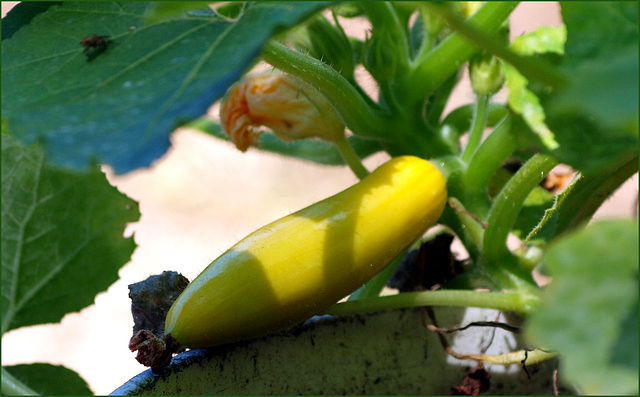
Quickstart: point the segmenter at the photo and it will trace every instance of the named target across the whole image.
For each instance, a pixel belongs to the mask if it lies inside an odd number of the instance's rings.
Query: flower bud
[[[279,74],[263,74],[245,77],[237,83],[230,87],[223,99],[220,114],[222,128],[239,150],[245,151],[251,146],[256,145],[261,134],[260,126],[267,126],[280,138],[286,141],[315,137],[334,142],[344,136],[344,125],[335,110],[325,96],[315,88],[289,75]]]
[[[488,54],[484,54],[480,55],[477,55],[470,60],[469,65],[469,75],[473,91],[477,95],[492,95],[499,91],[505,80],[505,75],[501,63],[495,56]]]

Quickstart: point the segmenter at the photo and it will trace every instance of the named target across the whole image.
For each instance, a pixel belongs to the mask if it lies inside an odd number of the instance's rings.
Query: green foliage
[[[31,389],[43,395],[93,395],[85,381],[76,373],[64,367],[48,364],[36,363],[34,364],[9,366],[3,367],[3,371],[7,371],[12,376],[22,383],[30,385]]]
[[[205,14],[180,14],[167,21],[143,24],[152,2],[69,2],[47,9],[2,43],[2,114],[13,135],[25,143],[40,142],[53,163],[83,169],[92,161],[110,164],[119,172],[127,172],[139,167],[148,166],[168,150],[170,133],[180,122],[203,115],[211,104],[254,63],[265,42],[279,30],[295,24],[327,4],[319,2],[290,5],[279,3],[258,3],[248,7],[236,23],[215,16],[211,10]],[[111,42],[105,51],[90,61],[85,57],[80,41],[90,34],[108,35]],[[59,34],[60,25],[64,25],[64,34]]]
[[[53,168],[46,162],[42,151],[36,148],[25,148],[10,136],[2,134],[2,332],[20,327],[59,321],[66,313],[79,310],[91,304],[96,294],[107,289],[118,277],[118,271],[129,259],[135,245],[132,237],[122,238],[126,223],[137,221],[139,215],[137,204],[110,185],[101,171],[95,168],[84,174]]]
[[[512,65],[504,63],[507,86],[509,90],[508,101],[510,107],[515,113],[520,114],[530,127],[539,137],[545,146],[554,150],[558,145],[552,132],[546,124],[544,111],[537,96],[528,88],[529,81]],[[543,27],[534,32],[515,38],[509,47],[518,54],[529,56],[537,54],[551,53],[562,54],[564,50],[564,43],[566,39],[566,28],[562,27]]]
[[[561,160],[588,174],[593,174],[617,162],[620,157],[627,157],[629,153],[637,152],[638,144],[638,2],[594,2],[586,6],[582,3],[562,2],[562,15],[568,31],[564,57],[559,67],[570,80],[565,88],[544,97],[543,102],[549,126],[554,133],[560,146],[554,153]]]
[[[597,222],[554,243],[545,254],[544,261],[554,279],[544,292],[540,308],[531,315],[527,328],[527,335],[530,340],[543,347],[556,350],[564,354],[560,373],[567,381],[574,382],[587,394],[638,394],[638,371],[638,316],[638,223],[627,220]]]
[[[80,310],[117,279],[117,270],[128,261],[136,244],[122,235],[126,224],[139,219],[137,204],[112,188],[96,164],[109,164],[122,173],[150,165],[167,151],[171,131],[183,125],[228,142],[218,122],[202,115],[228,88],[261,59],[313,86],[325,95],[351,133],[342,148],[321,140],[284,141],[265,130],[256,147],[261,150],[327,165],[349,165],[355,172],[361,159],[383,150],[392,156],[410,154],[431,159],[448,178],[449,205],[440,221],[447,232],[456,234],[470,254],[464,286],[508,290],[509,309],[527,314],[527,342],[562,354],[560,375],[587,393],[637,393],[638,347],[637,221],[600,221],[585,227],[601,204],[638,169],[638,4],[634,2],[561,2],[564,27],[544,27],[505,43],[505,22],[518,2],[487,2],[462,15],[459,4],[366,2],[259,2],[216,4],[213,9],[198,2],[22,2],[2,20],[2,331],[60,320],[68,312]],[[28,392],[20,383],[46,393],[88,394],[87,386],[68,370],[47,365],[3,367],[18,389],[3,388],[3,392]],[[470,61],[477,101],[443,114],[464,67]],[[567,189],[556,196],[538,184],[558,162],[571,165],[580,173]],[[364,43],[346,34],[336,16],[367,18],[372,26]],[[370,98],[353,74],[360,61],[378,84],[379,98]],[[466,305],[480,296],[474,291],[438,291],[448,304]],[[554,278],[544,290],[535,285],[530,270],[541,264]],[[362,289],[375,295],[391,274],[391,267]],[[488,100],[501,83],[503,72],[508,93],[507,104]],[[91,35],[108,36],[96,49],[80,42]],[[515,174],[502,168],[511,159],[526,164]],[[514,251],[505,242],[510,234],[524,243]],[[334,22],[316,13],[324,9],[335,14]],[[48,387],[61,378],[70,389]]]

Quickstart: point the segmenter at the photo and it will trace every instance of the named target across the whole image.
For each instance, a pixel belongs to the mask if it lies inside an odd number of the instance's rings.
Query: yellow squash
[[[299,323],[324,310],[372,278],[439,219],[447,199],[445,180],[441,173],[427,161],[416,157],[404,156],[391,159],[355,185],[335,195],[267,225],[249,235],[212,262],[180,295],[167,315],[165,329],[181,346],[194,348],[218,345],[265,335]]]

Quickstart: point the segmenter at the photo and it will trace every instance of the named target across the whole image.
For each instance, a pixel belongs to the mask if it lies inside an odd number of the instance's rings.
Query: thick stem
[[[382,138],[388,130],[388,124],[386,116],[381,109],[372,109],[367,102],[349,82],[335,70],[321,61],[292,50],[277,42],[271,41],[267,45],[263,54],[263,59],[275,67],[313,85],[323,93],[333,105],[345,124],[354,134],[375,138]]]
[[[556,159],[548,155],[536,154],[519,169],[503,188],[495,200],[488,217],[488,226],[484,233],[483,246],[483,256],[490,262],[495,263],[509,253],[506,243],[507,237],[515,222],[525,200],[533,188],[537,186],[540,182],[554,166],[559,163]]]
[[[329,308],[325,313],[334,315],[343,314],[374,312],[382,310],[427,306],[442,306],[477,307],[524,313],[530,313],[537,305],[539,300],[537,296],[512,292],[494,292],[463,290],[440,290],[436,291],[410,292],[371,298],[365,298],[338,303]]]
[[[508,114],[495,128],[483,142],[474,151],[469,157],[467,169],[464,180],[466,189],[473,192],[485,191],[488,183],[491,177],[504,161],[515,149],[515,139],[511,133],[511,118]],[[481,135],[482,131],[478,133]],[[467,153],[465,148],[465,154]]]

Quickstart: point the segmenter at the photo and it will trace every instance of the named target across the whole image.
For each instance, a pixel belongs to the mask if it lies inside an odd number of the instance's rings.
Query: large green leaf
[[[86,382],[75,372],[65,367],[42,363],[36,363],[32,364],[28,364],[2,367],[6,371],[18,381],[35,391],[44,395],[93,395]]]
[[[588,175],[596,173],[616,162],[621,157],[627,157],[638,151],[638,2],[562,2],[562,16],[567,28],[567,39],[564,57],[559,67],[568,78],[567,86],[542,99],[548,124],[560,145],[554,153],[560,160],[573,166]]]
[[[563,357],[559,374],[568,381],[576,384],[585,392],[591,394],[638,394],[638,312],[638,223],[630,220],[599,221],[559,240],[550,246],[543,259],[554,280],[544,292],[541,307],[531,315],[526,332],[527,337],[539,346],[559,351]]]
[[[280,30],[293,25],[330,3],[323,2],[285,3],[281,2],[249,3],[237,21],[217,17],[209,8],[180,14],[171,18],[145,24],[145,17],[154,2],[65,2],[41,12],[2,43],[2,118],[17,139],[27,143],[40,142],[53,163],[84,169],[92,160],[110,164],[120,173],[149,165],[168,150],[170,132],[181,122],[200,116],[253,64],[267,41]],[[92,59],[83,54],[82,39],[91,35],[109,35],[110,44]]]
[[[135,245],[132,237],[124,239],[123,234],[126,223],[137,221],[139,213],[137,204],[108,183],[104,174],[98,169],[80,173],[56,169],[47,165],[42,151],[34,148],[25,148],[12,137],[2,133],[2,332],[24,326],[58,321],[68,312],[78,310],[93,303],[96,294],[104,290],[118,279],[118,271],[129,259]]]

